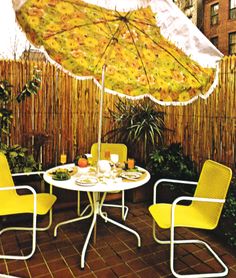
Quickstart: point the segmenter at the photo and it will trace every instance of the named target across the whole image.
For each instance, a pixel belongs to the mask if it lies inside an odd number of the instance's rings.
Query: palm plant
[[[108,132],[105,136],[108,140],[115,139],[120,142],[125,143],[128,147],[129,151],[129,155],[131,155],[141,162],[146,163],[149,153],[153,150],[154,146],[156,146],[162,142],[163,132],[165,127],[164,122],[164,113],[157,110],[154,104],[149,99],[145,99],[141,101],[137,102],[137,101],[132,102],[127,100],[119,98],[115,105],[115,110],[113,111],[109,109],[110,116],[114,123],[114,128]]]

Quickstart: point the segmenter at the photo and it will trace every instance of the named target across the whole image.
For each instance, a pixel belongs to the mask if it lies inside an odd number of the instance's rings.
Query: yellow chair
[[[13,181],[12,176],[16,176],[41,174],[44,172],[35,172],[27,173],[11,174],[7,159],[5,155],[0,152],[0,206],[0,216],[5,216],[9,215],[18,214],[29,213],[33,215],[33,222],[32,227],[8,227],[1,230],[0,234],[7,231],[14,230],[28,230],[32,231],[32,246],[30,254],[26,255],[16,256],[18,255],[0,255],[0,258],[5,259],[19,259],[23,260],[31,257],[35,251],[36,245],[36,231],[43,231],[47,230],[51,226],[52,220],[52,206],[56,200],[56,196],[48,193],[38,193],[31,187],[27,185],[15,186]],[[49,222],[46,227],[38,228],[36,226],[37,215],[44,215],[48,213],[49,211]],[[29,190],[33,194],[23,194],[21,195],[17,193],[17,189],[25,189]]]
[[[120,155],[119,156],[119,162],[123,163],[123,162],[127,161],[127,147],[125,144],[115,143],[102,143],[101,146],[101,160],[105,159],[105,152],[108,151],[109,151],[111,155],[112,153]],[[122,209],[122,219],[125,221],[128,213],[128,208],[129,207],[125,206],[125,192],[123,191],[121,191],[122,197],[122,203],[121,205],[111,204],[103,204],[103,206],[112,207],[117,207]],[[96,143],[94,143],[91,148],[92,159],[96,161],[98,156],[98,144]],[[118,191],[114,192],[115,193]]]
[[[191,182],[179,180],[163,179],[157,181],[154,186],[153,197],[153,204],[148,208],[153,218],[153,236],[156,242],[163,244],[170,244],[170,266],[172,274],[176,277],[221,277],[227,275],[228,269],[224,263],[206,242],[197,239],[189,240],[174,240],[174,227],[184,227],[206,229],[212,230],[217,226],[232,176],[232,172],[230,168],[208,159],[204,164],[198,182]],[[174,268],[174,245],[183,243],[199,243],[204,245],[212,254],[221,265],[224,270],[218,273],[212,273],[192,274],[182,275],[177,273]],[[194,195],[194,197],[185,197],[187,196],[178,197],[172,204],[156,203],[156,194],[157,186],[162,182],[197,185]],[[155,224],[164,229],[170,229],[170,240],[161,240],[157,238]],[[184,200],[191,201],[191,205],[183,205],[177,204]]]

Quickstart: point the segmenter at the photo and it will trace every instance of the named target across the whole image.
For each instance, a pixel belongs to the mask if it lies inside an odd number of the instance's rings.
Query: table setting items
[[[53,177],[51,178],[55,180],[62,181],[67,180],[71,178],[71,176],[75,175],[77,172],[77,167],[60,167],[55,169],[48,173]]]

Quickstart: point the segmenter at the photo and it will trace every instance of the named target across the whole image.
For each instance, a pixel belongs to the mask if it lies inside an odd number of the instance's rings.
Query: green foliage
[[[0,147],[0,151],[4,153],[6,156],[8,160],[9,166],[11,170],[13,173],[26,172],[30,172],[38,169],[38,166],[33,157],[33,156],[28,154],[28,152],[27,148],[24,148],[18,145],[14,145],[10,147],[5,144],[1,144]]]
[[[163,146],[156,149],[150,156],[149,161],[147,166],[152,175],[160,178],[167,178],[187,180],[196,180],[198,176],[197,169],[196,171],[196,166],[189,156],[184,155],[182,146],[178,143],[174,143],[168,146]]]
[[[36,69],[34,69],[33,76],[32,80],[29,80],[25,86],[24,86],[22,91],[18,94],[17,98],[16,98],[19,103],[24,100],[25,100],[26,97],[30,97],[32,95],[36,95],[38,92],[41,85],[41,71]]]
[[[225,237],[227,242],[230,246],[235,247],[236,245],[236,177],[234,176],[231,182],[227,196],[226,201],[223,208],[222,214],[218,228],[218,229],[221,233]]]
[[[164,127],[164,113],[156,110],[156,106],[149,100],[130,102],[125,99],[123,100],[119,98],[115,106],[115,111],[109,110],[110,115],[114,122],[114,129],[108,132],[105,136],[109,139],[117,138],[117,141],[122,142],[128,145],[129,149],[133,149],[131,147],[139,143],[143,145],[144,151],[144,160],[146,161],[147,156],[153,148],[155,146],[159,144],[162,140],[163,133]]]
[[[9,130],[12,118],[12,111],[10,110],[6,107],[11,97],[11,89],[12,87],[7,80],[2,80],[4,81],[0,81],[0,105],[1,103],[0,110],[0,141],[1,143],[3,134],[9,134]]]
[[[11,86],[7,80],[2,80],[4,81],[0,81],[0,100],[4,102],[8,102],[10,99],[11,95],[11,91],[12,85]]]
[[[28,154],[28,150],[25,148],[20,147],[22,146],[16,145],[10,146],[4,143],[4,139],[6,139],[5,135],[9,135],[10,133],[11,121],[13,117],[12,115],[12,111],[8,109],[8,105],[11,99],[11,91],[12,85],[10,85],[8,81],[4,80],[0,82],[0,152],[3,152],[7,157],[10,168],[13,173],[22,172],[30,172],[38,169],[38,166],[33,157],[33,156]]]

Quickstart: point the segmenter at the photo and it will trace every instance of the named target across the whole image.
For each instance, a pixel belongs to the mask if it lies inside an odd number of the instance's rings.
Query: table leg
[[[97,217],[98,212],[99,214],[99,196],[97,192],[93,192],[93,201],[92,203],[90,199],[91,205],[93,208],[92,210],[94,214],[93,217],[92,224],[91,222],[90,228],[87,235],[82,251],[81,258],[81,266],[82,270],[84,268],[85,260],[85,256],[88,245],[92,232],[96,225]],[[93,231],[96,232],[96,231],[97,230]]]
[[[127,231],[132,233],[137,237],[138,241],[138,247],[141,247],[141,239],[138,233],[134,230],[114,220],[109,218],[106,213],[106,216],[102,211],[102,205],[105,199],[106,195],[107,194],[104,194],[101,200],[99,207],[99,212],[98,212],[101,217],[106,221],[104,222],[109,222],[117,226],[118,226],[123,229],[127,230]]]
[[[54,231],[54,237],[58,236],[57,235],[57,230],[60,226],[71,223],[79,221],[86,219],[90,217],[94,214],[94,207],[91,205],[87,206],[82,213],[80,217],[78,217],[65,221],[59,223],[55,226]],[[88,208],[90,206],[91,206],[91,212],[87,215],[83,216],[83,215]],[[92,194],[88,193],[88,197],[89,197],[90,204],[92,204],[92,200],[91,195]]]

